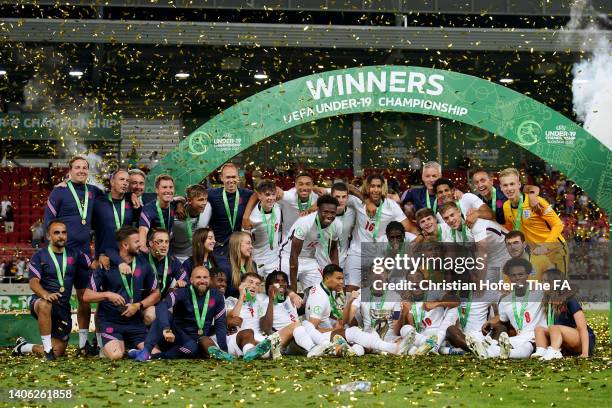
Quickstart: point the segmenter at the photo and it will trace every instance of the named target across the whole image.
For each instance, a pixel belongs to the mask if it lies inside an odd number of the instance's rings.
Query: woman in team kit
[[[531,356],[545,360],[549,360],[561,358],[565,355],[571,355],[583,357],[592,356],[595,345],[595,336],[593,330],[588,325],[580,303],[576,298],[574,290],[561,289],[561,282],[565,281],[565,275],[557,269],[550,269],[543,273],[543,282],[549,283],[551,289],[545,292],[542,306],[546,309],[548,327],[537,327],[535,331],[536,352]]]
[[[406,231],[413,231],[414,227],[396,202],[387,198],[387,188],[386,181],[382,175],[373,174],[367,177],[362,188],[363,202],[356,209],[357,214],[351,242],[347,256],[345,271],[345,290],[349,292],[360,288],[362,279],[361,272],[366,269],[362,267],[362,244],[380,242],[385,233],[386,227],[391,221],[397,221],[402,223]]]

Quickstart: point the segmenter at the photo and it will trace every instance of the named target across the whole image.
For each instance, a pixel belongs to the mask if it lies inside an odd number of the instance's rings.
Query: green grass
[[[612,348],[608,342],[608,319],[604,313],[589,313],[589,323],[595,330],[599,341],[595,356],[588,360],[569,358],[552,362],[487,360],[480,361],[470,356],[443,356],[398,358],[374,356],[346,359],[307,359],[300,357],[286,357],[278,361],[221,363],[214,361],[155,361],[142,365],[131,361],[110,362],[106,360],[66,358],[50,363],[31,357],[11,358],[8,349],[0,352],[0,382],[3,394],[0,398],[8,406],[33,406],[29,402],[7,403],[7,388],[72,388],[77,397],[66,404],[37,402],[49,406],[70,406],[83,405],[91,407],[121,405],[254,407],[263,405],[285,407],[346,406],[409,406],[462,407],[521,406],[592,407],[609,406],[612,395]],[[331,390],[334,385],[356,380],[367,380],[373,383],[372,392],[338,395]]]

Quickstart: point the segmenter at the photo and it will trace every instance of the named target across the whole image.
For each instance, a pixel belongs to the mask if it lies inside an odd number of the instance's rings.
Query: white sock
[[[244,345],[242,349],[243,353],[245,353],[249,351],[251,349],[255,347],[253,344],[249,343],[248,343]]]
[[[313,324],[307,321],[303,321],[302,325],[313,342],[318,345],[323,344],[330,342],[330,336],[331,336],[330,332],[324,333],[319,332],[314,326]]]
[[[445,340],[446,336],[446,329],[442,330],[440,330],[436,333],[438,337],[437,346],[436,344],[435,350],[438,350],[442,344]]]
[[[96,332],[96,337],[97,343],[99,348],[102,348],[102,343],[103,345],[101,333],[100,332]]]
[[[28,343],[25,344],[20,347],[20,352],[24,354],[31,353],[34,346],[34,344]]]
[[[46,336],[41,336],[43,348],[45,352],[49,352],[52,351],[52,346],[51,335],[44,335]]]
[[[311,338],[308,334],[306,330],[303,326],[299,326],[294,329],[293,333],[293,337],[297,345],[298,345],[307,351],[310,351],[315,345]]]
[[[536,347],[536,353],[538,353],[540,355],[544,355],[545,351],[546,353],[546,348],[542,347]]]
[[[365,350],[364,347],[358,344],[355,344],[351,346],[351,347],[355,353],[359,356],[363,356],[365,354]]]
[[[416,346],[412,346],[409,350],[408,354],[411,355],[415,355],[418,348]]]
[[[346,340],[350,343],[355,343],[360,345],[367,349],[386,352],[396,354],[398,350],[397,344],[386,342],[380,339],[380,338],[377,334],[364,332],[364,331],[357,327],[349,327],[345,332]]]
[[[83,348],[88,340],[88,336],[89,332],[88,329],[79,329],[79,348]]]

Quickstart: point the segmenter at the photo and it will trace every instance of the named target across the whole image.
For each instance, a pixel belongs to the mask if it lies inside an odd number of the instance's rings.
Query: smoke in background
[[[602,33],[612,25],[606,14],[598,13],[587,0],[579,0],[574,3],[571,12],[571,18],[566,28],[570,31],[565,35],[573,36],[578,35],[581,39],[581,51],[583,51],[583,60],[575,64],[572,70],[573,76],[572,90],[573,94],[573,108],[578,120],[582,121],[584,128],[597,138],[610,149],[612,149],[612,128],[609,121],[612,114],[612,49],[607,37]]]

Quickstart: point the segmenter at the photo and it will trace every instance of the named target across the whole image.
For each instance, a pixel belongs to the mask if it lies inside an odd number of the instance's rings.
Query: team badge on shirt
[[[529,219],[531,214],[531,210],[529,209],[525,209],[524,208],[522,217],[525,219]]]

